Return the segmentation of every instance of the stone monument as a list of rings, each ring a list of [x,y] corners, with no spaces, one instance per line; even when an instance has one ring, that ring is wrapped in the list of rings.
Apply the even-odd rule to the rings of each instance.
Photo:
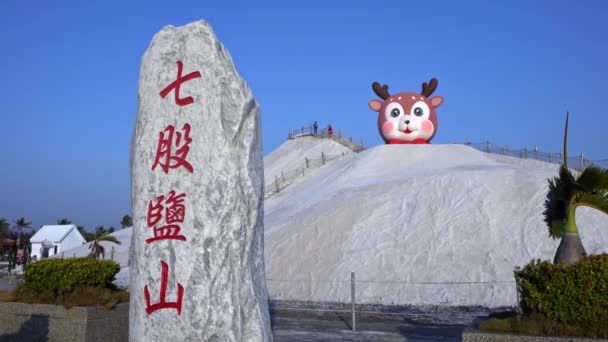
[[[138,111],[131,143],[131,197],[134,228],[130,256],[130,341],[217,341],[272,341],[265,278],[263,243],[263,166],[260,125],[260,109],[247,84],[240,78],[229,55],[208,23],[200,21],[179,28],[167,26],[154,37],[142,59],[140,72],[138,96]]]

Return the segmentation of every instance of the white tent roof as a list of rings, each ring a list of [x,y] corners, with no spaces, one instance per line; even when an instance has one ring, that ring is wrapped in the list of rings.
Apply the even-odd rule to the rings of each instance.
[[[58,243],[62,241],[72,230],[76,230],[77,234],[81,236],[80,232],[78,232],[76,225],[45,225],[39,230],[30,238],[30,242],[34,243],[37,242],[42,242],[45,240]]]

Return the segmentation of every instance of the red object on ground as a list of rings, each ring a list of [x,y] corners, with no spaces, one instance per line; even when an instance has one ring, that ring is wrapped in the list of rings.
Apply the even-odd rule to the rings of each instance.
[[[328,133],[329,137],[331,137],[333,133],[333,130],[330,124],[328,127]]]

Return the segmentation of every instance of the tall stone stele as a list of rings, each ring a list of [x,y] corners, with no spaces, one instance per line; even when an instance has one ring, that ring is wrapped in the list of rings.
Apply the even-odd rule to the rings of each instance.
[[[152,342],[203,341],[225,342],[232,341],[272,341],[268,308],[263,252],[263,166],[260,125],[260,110],[248,86],[238,74],[229,55],[208,23],[200,21],[177,28],[168,25],[154,37],[142,59],[138,95],[138,111],[131,144],[131,194],[134,225],[130,258],[130,341]]]

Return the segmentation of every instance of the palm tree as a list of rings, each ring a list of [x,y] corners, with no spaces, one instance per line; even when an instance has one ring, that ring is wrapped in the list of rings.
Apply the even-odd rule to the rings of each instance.
[[[123,228],[131,227],[133,224],[132,219],[130,215],[124,215],[120,223],[122,228],[125,229]]]
[[[71,221],[66,218],[61,218],[63,219],[59,219],[57,222],[58,225],[68,225],[72,223]]]
[[[0,218],[0,256],[1,258],[4,254],[4,238],[7,234],[10,228],[9,224],[5,218]]]
[[[564,160],[557,177],[549,180],[549,190],[545,203],[544,220],[548,225],[550,237],[555,239],[562,238],[555,255],[554,264],[561,263],[569,265],[575,264],[586,256],[586,252],[578,233],[575,211],[578,206],[587,206],[608,214],[608,170],[592,165],[588,167],[575,177],[567,167],[567,141],[568,119],[569,113],[567,113],[564,137]]]
[[[111,243],[121,244],[121,242],[117,240],[117,238],[111,235],[107,232],[103,226],[99,226],[96,230],[93,237],[93,243],[88,248],[91,249],[90,256],[98,259],[101,254],[102,258],[105,258],[105,249],[100,242],[102,241],[113,242]]]
[[[19,233],[18,238],[19,241],[21,241],[22,235],[22,230],[26,228],[30,228],[32,222],[27,222],[24,217],[14,221],[16,225],[15,227],[17,228]]]
[[[77,225],[77,229],[86,241],[89,242],[92,240],[91,235],[91,233],[87,232],[85,228],[84,227],[79,225],[78,227]]]
[[[0,239],[4,238],[8,232],[10,228],[10,226],[6,219],[4,218],[0,218]]]

